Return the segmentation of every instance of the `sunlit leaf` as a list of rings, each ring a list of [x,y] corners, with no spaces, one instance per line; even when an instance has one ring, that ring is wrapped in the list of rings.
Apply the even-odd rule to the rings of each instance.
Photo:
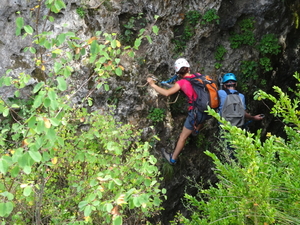
[[[42,87],[43,87],[45,83],[43,82],[38,82],[40,83],[36,84],[33,90],[33,93],[37,93],[41,88]]]
[[[59,90],[64,91],[67,89],[67,84],[64,78],[62,77],[57,77],[58,85]]]
[[[8,166],[7,161],[2,158],[0,160],[0,171],[3,175],[4,174],[7,172],[8,168]]]
[[[23,27],[25,28],[24,29],[26,32],[27,33],[31,35],[33,34],[33,28],[31,26],[27,25]]]
[[[119,215],[113,218],[113,225],[122,225],[123,224],[122,219],[123,218]]]
[[[122,74],[122,69],[119,65],[119,67],[117,67],[115,71],[116,75],[121,76]]]
[[[32,190],[32,186],[26,186],[23,191],[23,195],[27,197],[28,196],[31,194]]]
[[[109,91],[109,89],[110,89],[108,84],[104,84],[104,87],[105,91]]]
[[[13,203],[11,202],[1,202],[0,205],[0,217],[7,217],[12,212],[13,208]]]
[[[111,212],[112,208],[113,210],[113,205],[111,203],[107,203],[106,206],[106,208],[107,212]]]
[[[18,17],[16,20],[16,24],[17,28],[21,29],[22,27],[23,29],[24,23],[24,19],[22,17]]]
[[[157,26],[153,26],[152,29],[153,32],[157,35],[158,35],[159,28]]]
[[[114,39],[111,43],[111,47],[114,48],[118,47],[117,46],[117,41],[115,40]]]
[[[42,157],[39,151],[31,151],[30,149],[29,154],[34,161],[36,162],[40,162],[42,158]]]
[[[135,40],[134,44],[134,48],[137,49],[138,49],[141,43],[141,39],[139,38]]]
[[[86,217],[90,216],[90,215],[92,211],[92,206],[91,205],[87,205],[84,210],[84,216]]]

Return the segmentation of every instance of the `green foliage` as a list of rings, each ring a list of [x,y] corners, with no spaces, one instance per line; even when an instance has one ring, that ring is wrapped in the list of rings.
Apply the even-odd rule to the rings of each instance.
[[[253,18],[243,19],[239,24],[239,31],[237,32],[233,32],[230,37],[229,39],[231,44],[231,48],[235,49],[241,46],[242,45],[246,45],[253,46],[255,43],[254,33],[253,32],[255,20],[254,22]]]
[[[43,71],[43,77],[34,86],[28,100],[21,100],[20,96],[31,76],[23,73],[15,79],[9,76],[10,69],[0,79],[0,87],[8,86],[16,89],[14,98],[8,99],[0,98],[0,112],[2,116],[0,127],[0,144],[1,148],[0,159],[0,215],[2,224],[112,224],[117,225],[124,224],[143,223],[160,209],[161,197],[165,194],[165,190],[160,190],[158,179],[159,174],[156,164],[156,158],[150,154],[150,146],[148,142],[143,143],[140,139],[140,132],[133,126],[115,122],[112,113],[101,114],[97,112],[90,112],[81,106],[73,106],[72,99],[81,87],[77,87],[70,82],[70,77],[74,72],[74,65],[80,63],[88,64],[94,71],[93,75],[82,82],[87,84],[91,79],[95,84],[95,89],[100,88],[110,90],[107,81],[111,76],[122,76],[121,55],[126,53],[134,58],[134,50],[140,46],[142,38],[146,37],[142,30],[132,46],[122,47],[115,34],[110,34],[98,32],[92,37],[87,40],[82,40],[72,32],[61,33],[55,37],[50,31],[43,31],[38,34],[20,17],[16,20],[16,34],[20,35],[24,31],[22,38],[31,38],[32,46],[25,49],[35,62],[35,67]],[[62,0],[47,0],[44,5],[54,13],[58,13],[65,6]],[[53,22],[53,18],[45,15],[43,23]],[[91,103],[89,95],[81,101]],[[39,7],[44,7],[41,0]],[[35,52],[43,52],[36,56]]]
[[[259,76],[258,75],[258,64],[254,61],[242,61],[240,68],[242,77],[241,78],[241,85],[243,92],[247,92],[249,87],[249,81],[252,80],[257,80]]]
[[[264,57],[260,58],[260,65],[262,66],[263,70],[267,72],[272,70],[273,68],[271,65],[271,61],[269,57],[269,55],[278,55],[276,54],[280,53],[280,46],[277,39],[274,34],[267,34],[263,36],[260,42],[257,46],[257,47],[262,55]]]
[[[300,136],[299,132],[300,126],[300,114],[299,110],[300,94],[300,78],[299,73],[295,73],[295,76],[298,81],[297,90],[294,91],[297,98],[292,100],[276,86],[274,89],[278,94],[278,98],[275,97],[262,91],[258,91],[255,96],[256,100],[268,99],[274,103],[271,113],[281,118],[286,125],[284,129],[288,138],[284,139],[268,133],[266,139],[263,143],[260,138],[260,131],[255,134],[250,133],[233,126],[223,119],[213,110],[208,111],[223,124],[222,128],[229,132],[224,132],[223,138],[229,141],[234,148],[237,161],[228,161],[206,150],[206,154],[212,157],[216,166],[215,170],[219,180],[217,184],[205,190],[199,189],[198,196],[184,195],[188,202],[188,207],[192,213],[190,218],[185,218],[182,214],[176,219],[182,224],[218,224],[222,225],[241,224],[299,224],[300,213],[299,209],[300,193],[300,175],[299,160]]]
[[[207,10],[203,16],[201,23],[203,25],[208,24],[206,23],[211,23],[215,21],[218,25],[219,23],[219,18],[220,18],[217,14],[217,13],[216,9],[212,9],[214,8],[208,10],[208,12]]]
[[[264,55],[268,54],[277,55],[279,52],[280,54],[280,46],[278,40],[275,36],[274,34],[267,34],[263,36],[260,42],[257,47],[258,47],[259,51]]]
[[[208,144],[207,141],[207,140],[204,134],[203,133],[199,133],[196,137],[196,145],[199,149],[201,146],[206,146]]]
[[[76,11],[80,18],[84,18],[86,14],[86,12],[84,8],[82,7],[78,7],[76,10]]]
[[[221,60],[219,61],[223,60],[224,55],[227,51],[225,47],[221,45],[220,44],[217,48],[216,52],[215,53],[215,59],[217,60]]]
[[[165,116],[165,109],[159,108],[154,108],[154,107],[149,110],[149,113],[147,117],[149,119],[155,124],[159,123],[157,122],[162,122],[164,120]]]
[[[186,47],[187,42],[195,35],[195,27],[200,21],[201,15],[199,11],[193,10],[187,12],[183,21],[183,25],[178,27],[176,30],[175,28],[176,38],[172,39],[172,41],[175,45],[175,49],[174,49],[176,53],[179,53],[184,51]]]
[[[214,65],[216,69],[219,69],[224,65],[220,63],[215,63],[215,65]]]
[[[266,57],[263,57],[259,59],[259,62],[262,67],[264,70],[265,71],[270,71],[274,68],[271,66],[271,62],[270,58]]]
[[[138,34],[136,27],[146,27],[147,22],[145,18],[143,18],[143,13],[139,13],[138,15],[130,17],[127,23],[125,24],[124,25],[124,31],[120,37],[121,42],[124,44],[132,44],[136,38]]]
[[[174,49],[175,53],[180,54],[185,50],[187,44],[195,34],[196,30],[196,25],[199,23],[203,24],[201,25],[205,25],[208,23],[212,23],[215,21],[218,25],[219,23],[219,16],[217,15],[217,11],[214,9],[209,9],[202,17],[199,11],[193,10],[187,12],[183,21],[182,25],[175,28],[174,33],[175,38],[171,40],[173,44],[174,42]]]
[[[198,23],[200,18],[201,18],[201,15],[199,11],[193,10],[192,11],[188,11],[185,18],[186,18],[186,19],[189,25],[190,24],[191,26],[195,26]]]

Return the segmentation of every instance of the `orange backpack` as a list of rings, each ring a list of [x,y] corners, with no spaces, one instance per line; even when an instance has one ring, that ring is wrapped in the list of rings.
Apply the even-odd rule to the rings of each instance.
[[[197,99],[191,104],[195,107],[200,111],[203,112],[207,110],[207,106],[209,106],[213,109],[217,109],[219,106],[220,100],[219,102],[218,89],[216,82],[208,75],[203,75],[196,73],[198,74],[194,74],[195,76],[196,77],[188,78],[183,78],[189,81],[197,94]]]

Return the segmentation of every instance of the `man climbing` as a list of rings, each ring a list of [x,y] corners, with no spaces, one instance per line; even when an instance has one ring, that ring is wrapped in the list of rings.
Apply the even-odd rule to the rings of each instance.
[[[224,90],[218,90],[218,93],[220,101],[219,109],[220,115],[226,119],[226,120],[230,121],[232,125],[236,126],[240,126],[244,125],[244,118],[257,121],[263,119],[263,118],[262,114],[260,114],[253,116],[246,112],[245,96],[237,91],[236,89],[237,85],[237,81],[236,76],[232,73],[226,73],[223,77],[222,81],[223,89]],[[231,110],[228,108],[224,107],[225,102],[228,95],[232,95],[230,94],[235,94],[239,96],[239,98],[241,101],[243,109],[240,120],[238,122],[236,118],[237,117],[231,116],[235,113],[233,112],[228,112]],[[234,106],[236,112],[238,109],[238,104]],[[226,103],[227,107],[228,103]]]
[[[194,100],[198,97],[191,84],[188,80],[182,78],[191,78],[195,76],[194,74],[190,74],[190,65],[187,60],[183,58],[180,58],[175,61],[174,66],[176,74],[179,76],[180,80],[175,82],[174,86],[169,89],[165,89],[156,85],[152,78],[146,78],[149,85],[159,93],[165,96],[169,96],[181,90],[187,97],[189,105],[188,110],[188,115],[185,121],[184,126],[177,142],[177,144],[173,153],[168,153],[164,148],[162,151],[163,155],[171,165],[176,164],[178,156],[182,150],[189,135],[194,132],[198,132],[201,127],[203,126],[203,122],[211,117],[206,113],[198,110],[194,110],[194,106],[192,104],[193,100]]]
[[[246,112],[245,96],[236,90],[237,85],[237,81],[236,76],[232,73],[226,73],[222,79],[222,84],[223,90],[218,90],[219,100],[220,98],[219,113],[223,118],[231,123],[231,125],[239,127],[244,128],[245,122],[245,118],[254,121],[258,121],[263,119],[263,114],[260,114],[253,116]],[[228,145],[227,146],[231,158],[235,159],[233,152],[235,150]]]

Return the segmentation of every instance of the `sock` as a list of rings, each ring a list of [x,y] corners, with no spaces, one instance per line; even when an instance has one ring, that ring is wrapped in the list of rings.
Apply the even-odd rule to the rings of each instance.
[[[176,163],[176,160],[175,160],[171,158],[170,159],[171,164],[172,163]]]

